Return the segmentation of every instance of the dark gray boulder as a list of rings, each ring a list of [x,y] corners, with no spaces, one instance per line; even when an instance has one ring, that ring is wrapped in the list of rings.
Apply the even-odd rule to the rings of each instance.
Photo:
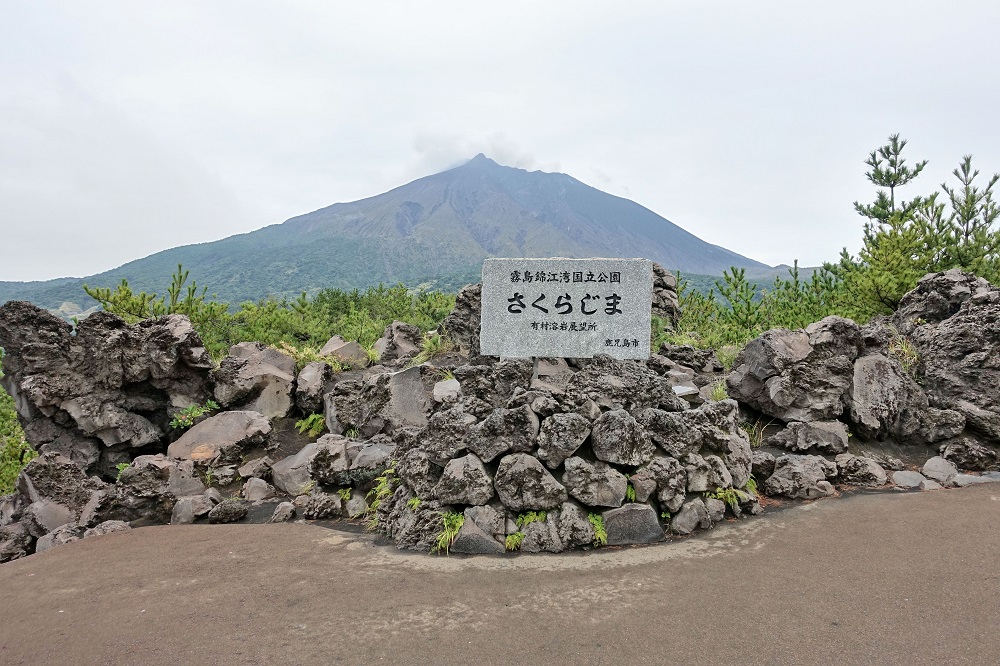
[[[1000,470],[1000,452],[993,448],[985,446],[970,437],[963,437],[946,443],[941,446],[940,455],[960,469],[974,471],[981,471]]]
[[[959,471],[953,463],[940,456],[936,456],[929,459],[922,468],[921,472],[924,476],[937,482],[946,487],[950,487],[954,485],[953,480]]]
[[[450,547],[451,552],[469,554],[505,554],[505,528],[504,513],[490,506],[474,506],[465,509],[463,523],[458,535]]]
[[[621,408],[603,413],[594,423],[591,432],[591,441],[594,454],[599,460],[615,464],[638,466],[650,461],[653,456],[655,448],[649,436],[632,415]]]
[[[400,480],[413,490],[415,496],[424,500],[435,499],[435,488],[443,472],[443,466],[435,463],[423,448],[413,448],[403,454],[400,458],[395,468]]]
[[[33,551],[35,539],[31,535],[23,523],[19,522],[0,527],[0,564],[29,555]]]
[[[607,355],[599,354],[585,361],[582,369],[573,374],[567,385],[564,400],[567,405],[581,407],[589,401],[606,410],[633,410],[649,407],[670,411],[681,411],[687,408],[687,403],[676,395],[668,378],[659,375],[644,364],[635,361],[615,359]]]
[[[565,461],[565,469],[562,482],[571,496],[587,506],[598,507],[620,507],[625,499],[628,480],[624,475],[605,463],[597,462],[592,464],[579,457],[571,457]]]
[[[659,522],[656,511],[647,504],[630,503],[620,507],[606,511],[601,514],[605,529],[607,533],[607,545],[612,546],[620,545],[652,543],[664,539],[664,531]]]
[[[533,449],[539,432],[539,419],[527,405],[515,409],[497,408],[483,421],[474,425],[471,429],[465,441],[467,448],[477,454],[483,461],[488,463],[498,456],[508,453],[526,452]]]
[[[946,271],[928,274],[919,280],[915,288],[903,296],[896,311],[893,315],[893,322],[902,335],[910,335],[918,328],[927,324],[934,325],[949,318],[958,312],[964,303],[976,297],[981,297],[997,289],[986,280],[971,273],[964,272],[959,269],[951,269]]]
[[[13,398],[29,442],[38,450],[51,449],[83,464],[93,460],[93,446],[132,449],[159,443],[178,405],[202,404],[211,394],[210,371],[212,361],[186,316],[172,315],[128,325],[120,317],[100,311],[79,322],[74,336],[71,325],[28,303],[11,301],[0,307],[0,345],[5,351],[1,384]]]
[[[533,510],[547,510],[556,508],[568,498],[566,488],[554,479],[537,458],[524,453],[514,453],[501,459],[494,482],[497,493],[502,503],[511,511],[518,512]]]
[[[297,496],[307,491],[314,483],[310,473],[311,462],[318,452],[318,446],[315,442],[302,448],[298,453],[278,461],[272,465],[272,482],[274,486],[291,496]]]
[[[79,540],[83,538],[84,528],[75,522],[71,522],[58,527],[52,531],[38,539],[35,545],[35,552],[40,553],[55,547],[67,544]]]
[[[588,545],[594,541],[594,528],[590,521],[587,511],[574,501],[566,501],[559,507],[559,516],[558,535],[563,547],[567,549],[579,546]]]
[[[249,511],[250,503],[244,500],[239,499],[229,498],[212,508],[208,515],[209,522],[215,524],[236,522],[243,519]]]
[[[215,461],[222,464],[239,462],[244,452],[263,445],[267,442],[272,430],[270,420],[260,412],[252,411],[227,411],[210,417],[192,427],[168,447],[167,452],[170,457],[195,461]]]
[[[648,478],[654,483],[655,487],[656,498],[662,508],[671,512],[677,511],[684,502],[688,483],[686,469],[678,460],[672,457],[657,455],[645,466],[639,469],[636,474],[644,484]],[[633,481],[636,492],[636,501],[642,501],[639,496],[638,485]]]
[[[711,529],[713,525],[709,510],[705,503],[700,497],[684,503],[680,511],[672,519],[670,525],[671,531],[683,535],[691,534],[697,529]]]
[[[452,311],[441,324],[440,328],[445,336],[453,343],[458,346],[460,352],[471,359],[475,359],[480,356],[480,342],[481,284],[464,286],[456,297],[456,304]]]
[[[887,475],[884,469],[872,459],[847,453],[843,453],[837,456],[835,461],[838,469],[838,480],[843,483],[860,486],[873,487],[879,487],[885,485],[887,481]]]
[[[333,370],[327,362],[315,361],[305,365],[297,374],[294,391],[295,403],[299,410],[306,414],[323,412],[323,396],[330,391],[335,383]]]
[[[525,535],[521,543],[520,550],[524,552],[533,553],[545,552],[558,553],[564,551],[564,546],[559,535],[559,511],[548,511],[544,521],[535,521],[523,527],[522,530]]]
[[[1000,384],[1000,290],[979,284],[953,315],[937,323],[917,326],[910,337],[919,355],[924,387],[932,406],[956,411],[964,415],[968,427],[983,438],[1000,443],[1000,391],[995,390]]]
[[[374,343],[373,348],[376,352],[380,363],[387,363],[409,359],[419,353],[423,342],[423,335],[418,327],[399,321],[394,321],[385,329],[381,338]]]
[[[215,384],[215,398],[223,407],[258,412],[268,418],[279,418],[288,415],[293,405],[293,392],[295,376],[295,360],[287,354],[258,342],[242,342],[231,347],[229,354],[212,373]]]
[[[727,378],[728,394],[733,398],[763,413],[786,422],[828,420],[835,418],[843,412],[842,397],[853,379],[854,363],[863,344],[860,328],[853,321],[838,317],[828,317],[801,330],[772,329],[746,345],[737,357],[733,370]]]
[[[493,481],[479,457],[471,453],[465,456],[451,460],[445,467],[441,476],[434,490],[434,496],[444,504],[484,505],[494,497]]]
[[[216,504],[212,499],[205,495],[179,497],[173,507],[170,522],[172,524],[190,524],[207,515]]]
[[[549,469],[555,469],[576,452],[591,433],[591,423],[584,417],[575,413],[558,413],[545,418],[541,423],[537,440],[538,446],[537,457],[543,461]]]
[[[39,538],[61,526],[67,523],[75,522],[76,517],[72,511],[64,505],[44,499],[30,504],[24,509],[21,520],[33,537]]]
[[[831,454],[839,454],[847,451],[849,436],[847,426],[839,421],[815,421],[807,423],[797,422],[788,423],[787,427],[769,438],[767,443],[773,446],[779,446],[793,452],[809,452]]]
[[[812,499],[832,495],[835,491],[828,479],[837,477],[837,465],[819,456],[789,455],[777,457],[774,471],[764,484],[764,490],[769,495],[779,495],[795,499]]]

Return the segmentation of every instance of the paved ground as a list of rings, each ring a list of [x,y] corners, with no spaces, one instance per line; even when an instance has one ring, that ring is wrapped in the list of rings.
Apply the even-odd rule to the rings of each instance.
[[[571,555],[504,558],[446,558],[398,552],[367,537],[306,525],[152,527],[71,544],[0,567],[0,664],[470,664],[715,664],[904,663],[1000,663],[1000,485],[927,493],[861,495],[803,505],[749,521],[728,524],[703,537],[663,545]]]

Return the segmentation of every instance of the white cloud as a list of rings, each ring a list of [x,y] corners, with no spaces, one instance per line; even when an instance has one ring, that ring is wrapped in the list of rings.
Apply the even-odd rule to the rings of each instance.
[[[709,241],[770,263],[818,263],[860,243],[860,226],[850,202],[870,196],[861,161],[891,132],[909,137],[913,157],[932,160],[919,188],[928,192],[946,178],[963,153],[973,152],[982,171],[1000,171],[1000,137],[989,131],[1000,97],[993,70],[1000,48],[992,34],[1000,8],[984,0],[952,3],[946,22],[931,2],[753,3],[528,3],[270,3],[241,1],[208,3],[53,2],[6,4],[0,35],[0,209],[5,252],[0,279],[44,278],[100,271],[156,250],[249,230],[336,202],[363,198],[483,153],[513,167],[563,171],[612,193],[632,198]]]

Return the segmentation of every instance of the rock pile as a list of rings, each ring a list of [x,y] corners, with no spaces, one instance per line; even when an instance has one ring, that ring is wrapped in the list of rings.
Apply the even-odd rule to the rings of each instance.
[[[930,489],[1000,480],[1000,290],[970,274],[950,271],[926,276],[893,317],[862,326],[833,316],[798,331],[770,330],[743,348],[728,375],[712,351],[665,344],[645,362],[593,359],[500,360],[479,354],[479,286],[465,287],[442,328],[458,350],[414,365],[423,338],[417,328],[395,321],[374,347],[381,355],[375,363],[357,344],[334,336],[325,348],[346,371],[319,361],[298,369],[289,354],[255,343],[239,343],[216,368],[185,317],[171,316],[129,325],[109,313],[96,313],[73,328],[36,307],[16,302],[0,306],[0,345],[5,349],[3,385],[12,395],[30,443],[42,453],[20,473],[16,493],[0,498],[0,562],[75,540],[141,524],[365,518],[402,548],[444,548],[463,553],[555,552],[583,545],[649,543],[761,511],[760,494],[793,499],[823,498],[846,486]],[[673,277],[659,268],[655,271],[654,312],[674,321],[678,312]],[[188,430],[170,427],[190,409],[217,401],[222,411],[205,410]],[[295,432],[294,420],[308,416],[329,431],[316,439]],[[723,381],[732,399],[710,399]]]

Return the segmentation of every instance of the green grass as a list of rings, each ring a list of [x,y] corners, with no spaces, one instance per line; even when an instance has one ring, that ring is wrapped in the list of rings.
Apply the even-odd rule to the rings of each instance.
[[[589,521],[593,527],[594,533],[593,545],[596,547],[605,546],[607,543],[607,532],[601,515],[595,513],[591,513],[587,516]]]
[[[185,408],[176,414],[170,423],[170,427],[176,429],[185,429],[191,427],[198,418],[219,409],[219,405],[212,400],[208,400],[202,405],[193,405]]]
[[[433,553],[439,553],[443,551],[446,555],[450,555],[450,548],[457,537],[464,523],[464,514],[456,512],[448,512],[442,514],[442,530],[438,533],[435,544],[431,551]]]
[[[515,551],[519,550],[526,535],[522,532],[519,531],[506,536],[505,543],[505,547],[507,551]]]

